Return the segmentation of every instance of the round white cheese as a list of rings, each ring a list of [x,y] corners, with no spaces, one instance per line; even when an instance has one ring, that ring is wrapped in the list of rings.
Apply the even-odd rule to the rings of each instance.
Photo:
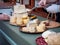
[[[49,30],[47,32],[46,30],[43,34],[42,32],[42,37],[45,38],[47,38],[49,34],[51,34],[56,33],[56,32]]]

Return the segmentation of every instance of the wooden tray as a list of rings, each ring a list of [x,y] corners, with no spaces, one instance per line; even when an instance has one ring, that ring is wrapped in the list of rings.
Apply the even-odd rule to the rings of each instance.
[[[60,23],[54,21],[50,21],[49,26],[46,26],[47,29],[45,31],[50,28],[55,28],[60,27]],[[20,27],[19,30],[24,33],[36,34],[41,33],[43,32],[28,32],[22,31],[22,27]]]
[[[50,21],[49,26],[45,26],[49,29],[50,28],[55,28],[60,27],[60,23],[54,21]]]
[[[20,32],[28,34],[42,34],[44,32],[32,32],[34,33],[30,32],[25,32],[20,30]]]
[[[11,23],[9,22],[10,25],[15,26],[19,26],[21,25],[17,25],[16,23]],[[23,24],[22,26],[24,26]]]
[[[30,34],[40,34],[44,32],[25,32],[21,30],[19,30],[20,32]]]

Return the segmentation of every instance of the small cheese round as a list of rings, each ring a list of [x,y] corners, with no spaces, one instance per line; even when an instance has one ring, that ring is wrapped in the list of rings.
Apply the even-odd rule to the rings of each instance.
[[[23,22],[26,26],[29,21],[29,19],[24,19]]]
[[[36,28],[38,33],[39,32],[44,32],[45,31],[42,27],[38,26]]]

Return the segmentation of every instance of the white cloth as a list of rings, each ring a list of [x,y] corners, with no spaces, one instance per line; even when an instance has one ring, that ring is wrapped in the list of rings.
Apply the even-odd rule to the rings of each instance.
[[[52,5],[47,8],[46,7],[47,12],[54,13],[60,12],[60,5],[54,4],[52,4]]]
[[[11,9],[0,9],[0,13],[10,15],[12,14],[10,13],[14,11]]]

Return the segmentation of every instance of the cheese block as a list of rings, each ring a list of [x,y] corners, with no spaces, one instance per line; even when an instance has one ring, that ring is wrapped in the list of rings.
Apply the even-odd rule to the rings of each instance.
[[[28,32],[28,28],[27,27],[23,27],[22,30],[24,32]]]
[[[29,23],[27,25],[27,27],[36,27],[38,24],[38,19],[36,19],[29,21]]]
[[[18,25],[22,25],[23,23],[22,19],[21,18],[17,18],[16,23]]]
[[[27,32],[34,33],[36,31],[35,27],[23,27],[22,30],[23,32]]]
[[[29,22],[29,19],[24,19],[23,22],[25,25]]]
[[[41,32],[46,31],[41,27],[37,26],[37,28],[36,26],[37,32]]]
[[[35,27],[27,27],[29,32],[32,33],[36,31]]]
[[[38,25],[35,23],[29,23],[28,22],[27,27],[36,27]]]
[[[36,27],[38,33],[39,32],[44,32],[46,28],[45,29],[45,24],[40,24],[40,25]]]
[[[37,19],[35,19],[30,22],[32,23],[36,23],[37,25],[39,20]]]
[[[46,38],[48,45],[60,45],[60,34],[56,33],[53,34],[52,32],[50,35],[49,33],[47,40]]]

